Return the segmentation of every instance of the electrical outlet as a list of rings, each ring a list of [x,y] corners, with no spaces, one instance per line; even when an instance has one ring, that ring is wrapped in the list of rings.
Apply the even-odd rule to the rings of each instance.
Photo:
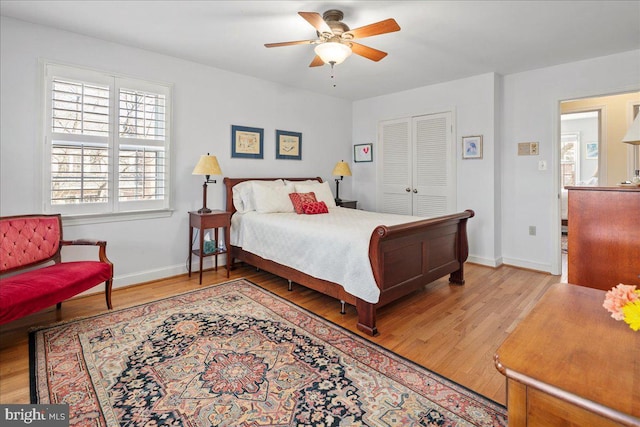
[[[529,235],[531,236],[535,236],[536,234],[536,226],[529,226]]]
[[[547,170],[547,162],[544,160],[540,160],[538,163],[538,169],[539,171],[543,171]]]

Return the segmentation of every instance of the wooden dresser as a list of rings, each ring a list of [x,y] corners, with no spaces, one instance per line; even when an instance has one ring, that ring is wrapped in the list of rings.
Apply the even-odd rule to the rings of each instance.
[[[507,377],[507,403],[509,427],[542,426],[640,426],[640,331],[635,332],[624,322],[614,320],[603,306],[605,291],[563,283],[551,287],[532,310],[500,346],[495,356],[496,368]]]
[[[640,286],[640,187],[568,187],[568,282],[603,290],[608,290],[620,283]]]

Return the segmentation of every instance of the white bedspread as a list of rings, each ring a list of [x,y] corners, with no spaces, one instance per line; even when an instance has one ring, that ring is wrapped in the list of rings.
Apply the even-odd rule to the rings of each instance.
[[[293,268],[314,277],[340,284],[347,292],[368,302],[377,303],[380,293],[375,281],[369,259],[369,243],[372,232],[379,225],[393,225],[425,219],[419,217],[377,213],[337,207],[330,209],[330,214],[308,215],[299,215],[295,213],[258,213],[254,211],[241,214],[237,213],[232,216],[231,237],[231,244],[264,258]]]

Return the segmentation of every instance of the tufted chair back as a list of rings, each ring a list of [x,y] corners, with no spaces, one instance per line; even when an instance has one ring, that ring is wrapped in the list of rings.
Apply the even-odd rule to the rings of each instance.
[[[62,238],[62,228],[61,217],[58,213],[54,215],[31,215],[0,218],[0,273],[4,273],[35,265],[49,260],[60,261],[60,242]]]

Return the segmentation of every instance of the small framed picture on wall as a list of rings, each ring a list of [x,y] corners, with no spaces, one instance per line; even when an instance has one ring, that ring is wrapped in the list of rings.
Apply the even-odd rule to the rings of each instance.
[[[301,160],[302,158],[301,152],[302,148],[302,134],[297,132],[293,132],[280,130],[276,130],[276,159],[286,159]]]
[[[372,143],[362,144],[354,145],[354,162],[372,162]]]
[[[252,158],[263,159],[263,129],[241,126],[232,125],[231,152],[231,158]]]
[[[483,149],[482,144],[482,135],[475,136],[468,136],[462,137],[462,147],[463,151],[462,156],[463,159],[482,159],[482,153]]]

